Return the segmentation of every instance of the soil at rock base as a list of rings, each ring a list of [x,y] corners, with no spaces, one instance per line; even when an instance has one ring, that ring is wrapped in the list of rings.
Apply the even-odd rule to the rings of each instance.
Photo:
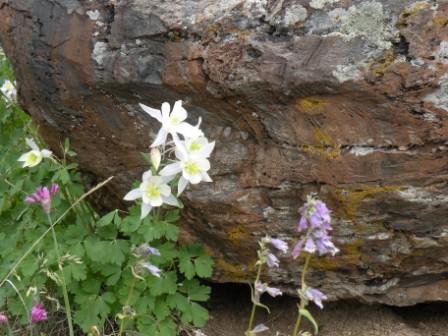
[[[352,301],[346,302],[327,303],[323,310],[311,309],[320,327],[319,336],[448,336],[448,303],[441,303],[423,304],[412,307],[401,308],[376,305],[367,305]],[[250,310],[249,290],[243,286],[227,285],[214,285],[211,299],[208,304],[211,315],[211,319],[203,330],[207,336],[243,336]],[[265,314],[261,309],[257,310],[257,323],[265,323],[271,330],[258,335],[262,336],[275,336],[277,331],[281,335],[290,335],[295,322],[296,299],[289,297],[273,299],[263,296],[262,301],[271,307],[271,315]],[[311,327],[305,323],[304,327]]]

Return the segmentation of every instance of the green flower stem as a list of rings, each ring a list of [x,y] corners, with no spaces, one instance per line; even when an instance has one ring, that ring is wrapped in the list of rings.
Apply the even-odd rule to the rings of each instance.
[[[247,332],[246,330],[246,335],[249,335],[253,327],[253,325],[256,309],[256,305],[254,301],[252,307],[252,308],[249,320],[248,327]],[[262,267],[262,263],[259,263],[256,278],[254,283],[254,287],[252,295],[254,295],[255,291],[255,283],[256,285],[259,281],[261,274]],[[252,298],[252,302],[254,300],[253,296]]]
[[[128,296],[125,303],[125,307],[129,306],[130,302],[136,282],[136,278],[134,275],[132,281],[130,288],[128,295]],[[118,336],[122,336],[125,326],[126,321],[126,316],[124,315],[120,323],[120,327],[119,331]]]
[[[299,329],[301,323],[302,315],[300,311],[305,308],[305,300],[302,298],[300,303],[299,310],[297,318],[292,335],[293,336],[297,336]],[[306,275],[309,265],[310,260],[312,256],[311,254],[308,254],[306,258],[301,278],[301,286],[302,290],[305,288],[306,284],[305,279],[306,281]]]
[[[65,279],[61,263],[61,255],[59,249],[59,245],[57,239],[56,233],[54,227],[50,214],[47,214],[48,220],[50,225],[53,238],[54,244],[55,249],[58,260],[58,266],[60,271],[61,277],[61,282],[63,293],[64,302],[68,325],[69,331],[69,336],[74,336],[74,333],[72,317],[70,305],[67,288]]]

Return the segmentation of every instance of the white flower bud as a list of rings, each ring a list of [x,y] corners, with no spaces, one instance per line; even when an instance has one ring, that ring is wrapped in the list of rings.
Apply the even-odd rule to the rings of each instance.
[[[155,170],[157,171],[160,165],[161,161],[161,153],[158,147],[153,147],[151,150],[150,155],[151,163]]]

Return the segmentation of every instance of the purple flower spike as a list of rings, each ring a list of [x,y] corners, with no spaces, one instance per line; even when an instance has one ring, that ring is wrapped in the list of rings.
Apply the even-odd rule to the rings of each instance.
[[[332,242],[328,231],[331,231],[331,219],[330,212],[325,204],[321,201],[312,197],[308,197],[306,203],[299,210],[301,217],[298,224],[298,232],[306,232],[306,236],[299,241],[295,246],[292,253],[293,258],[297,258],[303,250],[309,253],[314,253],[318,251],[319,255],[330,254],[334,256],[339,251]]]
[[[40,304],[35,304],[32,309],[31,314],[31,319],[33,323],[36,323],[47,320],[47,312],[44,307]]]
[[[278,250],[284,253],[287,253],[288,249],[288,244],[284,241],[280,239],[272,238],[270,241],[271,244]]]
[[[0,324],[6,324],[8,323],[8,319],[6,315],[2,313],[0,313]]]
[[[40,204],[42,207],[45,213],[50,213],[51,209],[51,203],[52,197],[56,194],[59,189],[58,185],[53,183],[50,188],[50,190],[46,187],[38,187],[35,192],[31,195],[25,198],[25,202],[29,204]]]
[[[323,306],[322,301],[327,300],[327,296],[320,291],[316,289],[312,288],[307,288],[305,292],[305,295],[308,300],[314,302],[319,308],[323,309]]]
[[[267,256],[267,264],[269,268],[279,267],[279,260],[274,254],[270,253],[268,253]]]
[[[142,266],[146,269],[153,275],[157,277],[160,277],[161,275],[161,269],[158,268],[158,267],[147,262],[143,263]]]

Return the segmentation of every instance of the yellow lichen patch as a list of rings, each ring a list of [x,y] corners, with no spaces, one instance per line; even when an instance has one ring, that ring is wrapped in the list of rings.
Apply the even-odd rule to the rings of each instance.
[[[317,143],[318,144],[306,144],[301,146],[302,150],[307,153],[320,156],[327,159],[335,159],[340,157],[340,145],[332,142],[331,138],[320,129],[315,127],[314,132],[314,137]]]
[[[253,273],[255,269],[255,261],[251,262],[248,266],[232,264],[226,261],[222,258],[215,259],[216,265],[215,269],[223,271],[228,278],[233,281],[238,282],[239,280],[243,280],[248,278],[251,276],[247,273]]]
[[[324,98],[320,97],[314,97],[310,96],[312,97],[308,97],[300,99],[299,99],[296,105],[297,109],[308,114],[316,114],[321,113],[328,104],[328,103]]]
[[[397,191],[402,188],[399,186],[392,185],[390,186],[358,186],[354,188],[348,189],[338,189],[336,192],[336,198],[340,201],[341,205],[341,209],[343,212],[342,216],[347,219],[355,223],[358,216],[357,210],[360,205],[365,199],[372,198],[379,194],[387,192]]]
[[[402,17],[406,17],[414,15],[419,11],[423,9],[429,8],[431,5],[426,1],[422,1],[415,3],[411,6],[407,8],[404,9],[401,14]]]
[[[389,67],[395,60],[395,56],[393,52],[394,51],[389,50],[384,54],[383,58],[378,61],[373,62],[370,66],[369,68],[372,74],[373,74],[378,77],[383,76]]]
[[[238,225],[234,227],[233,227],[228,234],[231,242],[237,245],[239,245],[244,238],[247,237],[247,232],[243,226],[239,225]]]
[[[434,24],[441,27],[445,27],[446,26],[448,22],[448,18],[444,16],[440,15],[436,16],[435,16],[433,20]]]

